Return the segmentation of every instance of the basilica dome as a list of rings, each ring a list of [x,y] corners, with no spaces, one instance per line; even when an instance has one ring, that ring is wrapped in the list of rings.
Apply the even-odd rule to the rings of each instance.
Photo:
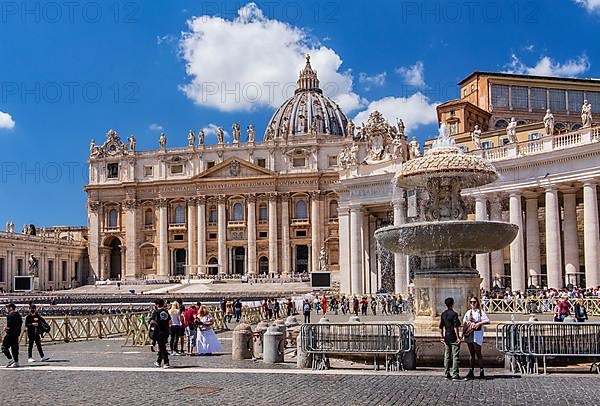
[[[307,55],[305,68],[300,72],[294,95],[284,102],[280,108],[274,113],[265,132],[265,140],[270,140],[274,138],[285,138],[302,135],[319,135],[346,136],[348,120],[336,102],[324,95],[319,86],[317,72],[313,70],[310,64],[310,56]]]

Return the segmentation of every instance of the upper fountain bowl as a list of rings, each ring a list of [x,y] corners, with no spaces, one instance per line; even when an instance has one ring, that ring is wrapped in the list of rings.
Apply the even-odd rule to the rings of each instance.
[[[476,187],[491,183],[497,180],[499,176],[495,168],[487,161],[479,157],[469,154],[465,154],[457,146],[444,146],[430,149],[423,157],[410,160],[403,163],[401,168],[395,176],[395,181],[397,186],[408,189],[413,189],[427,186],[427,180],[434,178],[458,178],[462,188]]]

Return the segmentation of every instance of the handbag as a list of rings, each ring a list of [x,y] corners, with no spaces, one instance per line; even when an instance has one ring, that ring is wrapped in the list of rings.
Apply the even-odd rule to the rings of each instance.
[[[473,330],[470,323],[464,323],[463,326],[463,340],[466,342],[472,342],[473,338]]]

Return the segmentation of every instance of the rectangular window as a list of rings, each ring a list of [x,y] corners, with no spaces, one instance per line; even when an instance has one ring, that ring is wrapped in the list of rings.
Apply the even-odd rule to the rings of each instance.
[[[467,153],[469,150],[468,146],[466,146],[462,145],[464,146],[459,146],[459,148],[463,153]]]
[[[259,207],[259,221],[264,222],[266,222],[268,218],[268,211],[267,207],[263,205]]]
[[[455,123],[450,123],[449,128],[450,135],[458,134],[459,130],[458,122],[453,122]]]
[[[154,262],[153,264],[154,259],[153,255],[151,253],[148,253],[144,254],[144,269],[152,269],[154,264]]]
[[[208,235],[208,239],[211,240],[216,240],[217,238],[217,233],[209,233]]]
[[[152,177],[153,175],[153,166],[144,166],[144,177]]]
[[[566,111],[566,91],[559,89],[549,89],[549,108],[554,112],[561,112],[561,113]]]
[[[302,157],[298,158],[293,158],[293,167],[297,168],[301,168],[306,166],[306,158]]]
[[[0,282],[5,282],[5,258],[0,258]]]
[[[256,162],[257,166],[264,167],[262,168],[266,168],[266,159],[264,158],[258,158]]]
[[[528,140],[537,140],[543,137],[541,133],[530,133],[532,134],[528,134]]]
[[[119,176],[119,164],[117,163],[108,163],[106,167],[107,174],[107,178],[112,179],[118,178]]]
[[[175,240],[173,241],[183,241],[184,239],[184,235],[182,234],[175,234],[173,239]]]
[[[586,92],[586,96],[588,101],[592,106],[592,112],[595,113],[600,113],[600,92]],[[578,109],[581,109],[581,105],[580,108]]]
[[[62,281],[66,281],[68,280],[68,276],[67,261],[62,261],[62,265],[61,263],[62,269],[61,268],[62,277]]]
[[[79,271],[79,262],[77,261],[75,262],[74,263],[74,278],[77,282],[80,278]]]
[[[484,149],[488,149],[493,148],[493,142],[491,141],[483,141],[482,144],[482,148]]]
[[[296,230],[295,234],[297,238],[298,237],[306,237],[307,235],[307,231],[305,230]]]
[[[520,86],[513,86],[511,89],[511,108],[514,110],[528,110],[528,88]]]
[[[508,98],[509,94],[509,87],[506,85],[497,85],[493,84],[495,85],[491,85],[491,103],[493,108],[508,108],[509,106]]]
[[[329,156],[328,157],[328,163],[329,167],[333,167],[337,166],[337,155],[331,155]]]
[[[212,208],[209,212],[209,223],[214,224],[216,224],[218,220],[218,214],[217,210],[213,209]]]
[[[19,258],[18,260],[17,258],[17,275],[22,276],[23,274],[23,259]]]
[[[568,98],[568,110],[571,112],[580,112],[581,110],[582,104],[583,106],[584,96],[583,91],[572,90],[568,90],[567,96]]]
[[[53,281],[54,279],[54,261],[52,260],[48,260],[48,281]]]
[[[206,164],[206,169],[209,169],[215,166],[215,162],[213,161],[207,161]]]
[[[530,88],[531,104],[531,111],[543,111],[547,109],[547,90],[543,88]]]
[[[268,232],[266,231],[259,231],[258,236],[260,239],[264,239],[268,237]]]
[[[177,165],[173,165],[169,168],[171,168],[171,174],[182,174],[183,172],[183,165],[179,164]]]
[[[504,147],[504,145],[508,145],[510,142],[511,141],[507,138],[503,138],[501,139],[501,143]]]

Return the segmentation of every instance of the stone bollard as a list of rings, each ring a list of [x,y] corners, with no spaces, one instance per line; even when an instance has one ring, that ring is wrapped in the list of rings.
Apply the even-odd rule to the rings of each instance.
[[[252,343],[253,339],[253,333],[250,325],[245,323],[240,323],[234,330],[232,334],[232,359],[237,360],[252,359],[253,345]]]
[[[302,369],[311,368],[313,359],[312,355],[307,353],[303,351],[302,340],[302,334],[299,334],[297,341],[297,345],[296,360],[297,368]]]
[[[288,337],[287,336],[286,326],[284,320],[278,319],[273,322],[273,325],[278,328],[278,330],[282,333],[284,338]]]
[[[326,317],[322,317],[319,321],[318,323],[321,324],[326,324],[330,323],[330,320]]]
[[[299,323],[297,320],[296,316],[295,316],[291,315],[293,316],[288,316],[285,322],[286,327],[295,327],[299,325]]]
[[[563,323],[575,323],[577,322],[575,318],[576,317],[571,316],[567,316],[563,321]]]
[[[528,320],[528,322],[538,322],[538,318],[533,314],[531,314]]]
[[[349,319],[348,323],[361,323],[361,321],[359,317],[357,316],[351,316]]]
[[[254,332],[254,336],[253,353],[255,358],[261,358],[263,355],[263,349],[264,335],[269,325],[268,321],[260,321],[255,328]]]
[[[264,336],[263,361],[266,363],[279,363],[284,362],[284,356],[285,340],[283,335],[277,326],[270,326]]]

